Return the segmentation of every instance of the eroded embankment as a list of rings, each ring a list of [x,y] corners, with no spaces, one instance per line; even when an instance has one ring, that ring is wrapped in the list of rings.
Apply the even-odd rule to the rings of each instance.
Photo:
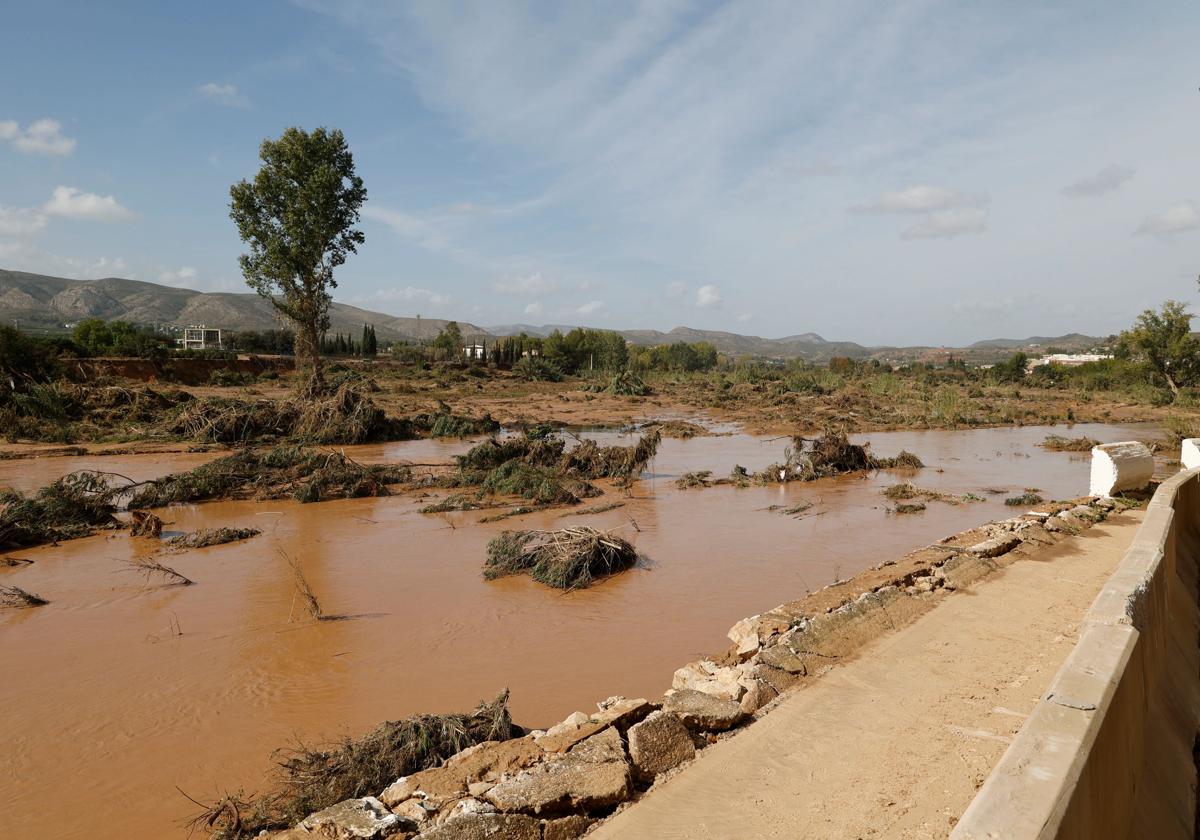
[[[729,733],[768,714],[787,691],[816,678],[872,640],[910,623],[948,595],[1035,551],[1083,532],[1123,504],[1112,500],[1088,498],[1075,503],[1057,503],[951,537],[801,599],[739,622],[730,630],[731,648],[678,669],[662,700],[611,698],[599,702],[596,714],[577,712],[548,730],[473,746],[434,768],[402,777],[376,795],[341,801],[309,816],[296,828],[275,836],[300,839],[322,831],[338,837],[417,837],[427,840],[468,837],[575,838],[625,803],[638,800],[652,786]]]

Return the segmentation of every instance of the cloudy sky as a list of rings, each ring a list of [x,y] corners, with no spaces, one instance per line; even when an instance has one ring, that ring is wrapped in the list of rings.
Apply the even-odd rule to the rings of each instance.
[[[236,232],[227,215],[228,186],[255,171],[258,142],[290,125],[339,127],[347,134],[369,193],[362,226],[368,241],[340,272],[337,299],[396,314],[456,317],[485,325],[518,322],[668,329],[678,324],[776,337],[810,331],[865,343],[960,343],[989,337],[1117,331],[1142,309],[1172,297],[1195,302],[1200,259],[1200,3],[954,2],[607,0],[603,2],[301,2],[109,3],[43,1],[6,6],[0,94],[0,266],[81,278],[123,276],[206,290],[241,290]]]

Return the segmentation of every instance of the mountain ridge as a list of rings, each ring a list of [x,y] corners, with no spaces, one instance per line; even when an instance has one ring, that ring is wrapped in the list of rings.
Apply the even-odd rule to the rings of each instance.
[[[281,320],[268,301],[254,293],[202,292],[144,281],[113,277],[94,280],[79,280],[0,269],[0,319],[27,328],[61,329],[67,324],[90,317],[166,326],[206,325],[231,330],[259,330],[277,328]],[[931,352],[943,353],[949,348],[869,346],[850,341],[829,341],[814,331],[776,338],[678,326],[668,330],[612,330],[634,345],[649,346],[680,341],[708,341],[721,353],[826,361],[833,356],[917,360]],[[450,319],[395,316],[335,301],[330,309],[331,331],[356,335],[365,323],[374,325],[378,338],[384,341],[426,341],[435,337]],[[1051,345],[1079,350],[1100,340],[1073,332],[1059,337],[1034,336],[1028,339],[987,339],[961,349],[992,355],[1021,348]],[[579,324],[508,324],[486,328],[464,321],[458,322],[466,340],[483,340],[522,333],[544,337],[557,328],[565,333]]]

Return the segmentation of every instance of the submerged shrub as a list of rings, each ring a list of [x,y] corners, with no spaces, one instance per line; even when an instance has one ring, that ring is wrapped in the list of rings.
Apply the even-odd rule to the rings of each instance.
[[[629,542],[613,534],[585,526],[554,531],[505,531],[488,543],[484,575],[489,580],[504,576],[526,572],[535,580],[558,589],[575,589],[588,587],[596,579],[608,576],[632,567],[638,560],[637,551]]]

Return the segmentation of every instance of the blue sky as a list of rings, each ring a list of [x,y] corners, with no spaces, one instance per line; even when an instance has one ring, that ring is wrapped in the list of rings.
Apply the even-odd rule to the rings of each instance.
[[[5,3],[0,96],[0,266],[74,277],[124,276],[206,290],[244,290],[235,261],[241,247],[227,214],[228,186],[255,171],[258,142],[288,126],[334,125],[346,132],[369,194],[362,225],[368,241],[340,271],[336,299],[395,314],[455,317],[484,325],[517,322],[667,329],[679,325],[778,336],[810,331],[864,343],[961,343],[989,337],[1117,331],[1142,309],[1172,297],[1194,302],[1200,251],[1200,71],[1200,3],[1168,0],[1158,3],[775,2],[401,2],[15,3]]]

